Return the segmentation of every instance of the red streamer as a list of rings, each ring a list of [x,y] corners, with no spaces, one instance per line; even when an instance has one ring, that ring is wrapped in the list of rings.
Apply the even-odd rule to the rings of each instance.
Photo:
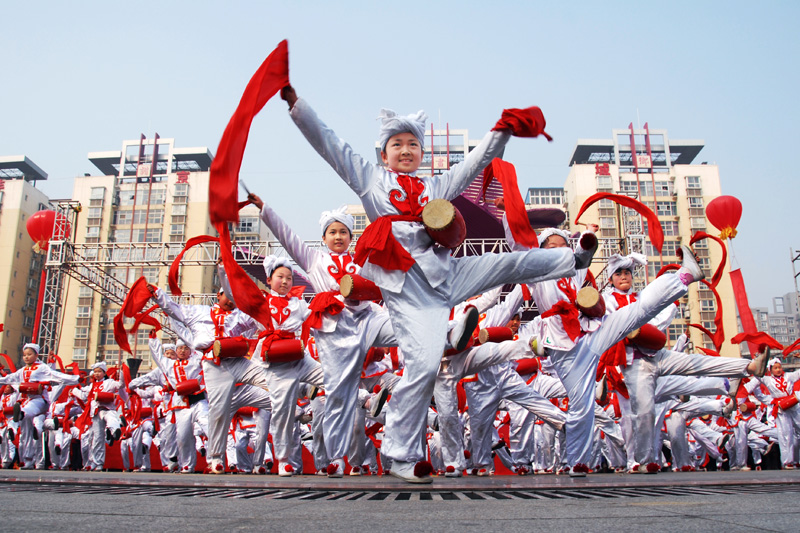
[[[222,222],[238,222],[238,210],[233,207],[237,204],[238,177],[252,121],[268,100],[284,87],[289,86],[288,51],[288,42],[284,39],[265,60],[248,83],[239,103],[224,132],[210,169],[209,196],[213,201],[209,202],[210,221],[216,225]]]
[[[502,113],[501,118],[496,124],[492,131],[500,131],[509,130],[512,135],[519,137],[536,137],[541,134],[549,141],[553,140],[551,136],[544,131],[546,124],[543,114],[540,108],[536,106],[522,109],[514,108],[504,109]]]
[[[575,219],[575,224],[579,224],[580,217],[590,206],[599,201],[605,199],[611,200],[625,207],[635,210],[647,220],[648,224],[648,233],[651,242],[658,252],[661,253],[664,239],[662,227],[656,215],[652,210],[642,203],[632,198],[623,195],[599,192],[589,197],[583,204],[578,214]]]
[[[538,242],[536,234],[531,225],[525,207],[525,203],[520,194],[515,167],[511,164],[496,157],[484,171],[482,192],[481,197],[485,199],[485,194],[494,177],[499,181],[503,190],[503,197],[509,228],[516,242],[530,248],[538,248]]]
[[[746,341],[750,344],[755,344],[759,347],[764,345],[777,350],[783,350],[784,346],[765,332],[758,331],[754,333],[739,333],[731,339],[732,343],[737,344]],[[758,350],[751,352],[754,354],[760,350]]]
[[[749,305],[748,299],[741,271],[738,268],[733,270],[729,273],[734,294],[737,308],[742,325],[743,333],[754,334],[758,332],[755,322],[752,311]],[[754,342],[748,342],[749,351],[754,356],[759,350],[758,344]]]
[[[721,279],[723,274],[724,269],[727,263],[727,249],[723,241],[718,237],[706,233],[702,231],[697,231],[692,237],[690,241],[690,246],[701,240],[705,239],[709,239],[713,240],[719,244],[722,250],[722,258],[718,267],[712,277],[711,282],[711,286],[716,287]]]

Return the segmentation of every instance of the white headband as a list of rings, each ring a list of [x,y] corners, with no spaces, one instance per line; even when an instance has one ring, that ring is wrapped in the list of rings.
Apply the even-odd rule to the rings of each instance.
[[[404,116],[397,115],[394,111],[386,109],[382,109],[378,117],[381,121],[379,137],[379,143],[381,151],[385,151],[386,144],[392,136],[402,133],[410,133],[415,136],[420,143],[424,151],[424,140],[425,124],[428,118],[424,111],[420,110],[415,114]]]
[[[104,373],[107,373],[107,365],[105,361],[101,361],[93,364],[91,367],[92,370],[98,368],[102,369]]]
[[[267,278],[270,278],[276,269],[280,267],[287,267],[291,272],[292,268],[291,263],[288,258],[284,257],[279,257],[272,255],[266,256],[263,262],[263,265]]]
[[[182,346],[187,346],[186,342],[182,339],[180,337],[176,342],[175,344],[176,348]]]
[[[622,256],[619,254],[614,254],[609,257],[607,270],[611,276],[620,269],[625,269],[630,270],[632,274],[636,265],[647,266],[647,257],[642,254],[636,253],[632,253],[626,256]]]
[[[162,347],[164,352],[169,351],[176,351],[176,344],[168,343],[167,344],[163,344]]]
[[[549,237],[553,235],[557,235],[563,237],[568,245],[569,243],[570,235],[565,231],[561,230],[557,228],[545,228],[538,236],[539,247],[543,246],[545,242]]]
[[[319,223],[322,230],[322,234],[324,235],[328,227],[334,222],[339,222],[346,226],[352,235],[354,223],[354,217],[346,212],[346,206],[344,205],[335,210],[322,212],[320,218]]]
[[[38,356],[40,352],[40,346],[39,344],[31,343],[27,343],[23,346],[23,350],[29,348],[33,350]]]
[[[768,369],[771,369],[773,365],[777,363],[779,364],[781,363],[780,359],[776,358],[773,358],[768,361],[767,366]]]

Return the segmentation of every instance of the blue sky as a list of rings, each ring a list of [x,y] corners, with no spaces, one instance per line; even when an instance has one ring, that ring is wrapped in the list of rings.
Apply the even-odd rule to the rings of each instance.
[[[789,155],[796,151],[793,131],[800,118],[797,101],[800,3],[792,2],[570,2],[503,1],[491,2],[456,2],[166,2],[15,2],[3,7],[4,30],[0,35],[0,60],[4,79],[0,87],[0,155],[27,155],[50,175],[41,188],[52,197],[70,197],[73,177],[97,171],[85,156],[90,152],[120,149],[122,141],[143,134],[175,138],[178,147],[208,146],[213,152],[250,76],[279,41],[289,39],[291,79],[298,92],[312,104],[324,120],[363,154],[373,154],[379,108],[388,107],[406,114],[424,108],[436,125],[467,129],[478,138],[493,125],[504,107],[541,106],[555,141],[514,139],[505,156],[516,165],[522,187],[563,185],[577,138],[610,138],[612,129],[648,121],[651,128],[668,129],[671,139],[703,139],[706,145],[697,160],[719,164],[723,193],[740,197],[745,207],[734,246],[753,305],[769,305],[771,297],[794,290],[790,249],[800,247],[796,202],[800,190]],[[283,215],[302,237],[313,240],[319,233],[317,222],[320,211],[358,200],[308,146],[287,116],[284,102],[274,99],[254,121],[240,177]]]

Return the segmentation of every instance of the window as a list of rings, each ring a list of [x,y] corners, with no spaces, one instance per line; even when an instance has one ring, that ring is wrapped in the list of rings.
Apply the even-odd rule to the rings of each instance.
[[[172,224],[170,228],[170,236],[183,235],[184,231],[185,225],[181,224]]]
[[[359,214],[354,216],[354,225],[353,230],[356,232],[362,232],[368,224],[368,220],[366,215]]]
[[[181,183],[183,184],[175,184],[175,189],[174,196],[188,196],[188,191],[189,185],[185,183]]]
[[[113,329],[102,329],[99,333],[99,339],[98,343],[101,345],[116,345],[116,341],[114,335]]]
[[[631,181],[627,180],[628,181],[620,181],[620,188],[622,192],[637,192],[638,190],[637,184],[635,181]]]
[[[77,327],[75,330],[75,338],[78,339],[87,339],[89,334],[89,328],[85,327]]]
[[[705,218],[701,217],[692,217],[690,220],[692,229],[705,229],[706,225],[706,223]]]
[[[90,317],[91,313],[91,307],[89,306],[78,306],[77,309],[76,317],[79,318],[86,318]]]
[[[258,232],[259,217],[240,217],[239,223],[237,226],[235,231],[238,233],[254,233]]]
[[[90,297],[94,294],[91,288],[87,286],[83,285],[82,284],[79,288],[79,297],[82,298]]]
[[[90,200],[104,200],[105,193],[106,191],[105,187],[92,187],[90,193]]]
[[[90,207],[88,210],[87,217],[91,219],[92,218],[101,218],[103,210],[102,207]]]
[[[677,210],[676,203],[669,201],[662,201],[658,202],[657,213],[658,216],[673,216],[677,215]]]
[[[673,195],[673,185],[671,181],[656,181],[656,196],[661,197],[668,197]]]
[[[100,234],[100,227],[98,226],[91,226],[87,227],[86,237],[89,238],[99,238]]]
[[[33,317],[28,316],[24,316],[23,319],[23,327],[28,328],[33,328],[34,324],[34,320]]]
[[[600,217],[600,227],[605,229],[609,229],[614,228],[616,227],[615,222],[616,222],[615,218],[611,217]]]
[[[74,348],[72,352],[72,359],[75,361],[82,360],[86,360],[87,349],[83,348]]]
[[[688,176],[686,177],[687,189],[700,189],[701,187],[700,177],[698,176]]]
[[[689,197],[688,200],[688,204],[690,208],[703,208],[703,201],[702,197]]]
[[[700,300],[700,308],[701,312],[714,312],[715,310],[715,301],[713,300]]]
[[[172,208],[172,214],[173,216],[180,215],[186,215],[187,211],[187,205],[185,204],[182,204],[178,205],[173,205]]]
[[[611,176],[597,176],[597,186],[598,190],[603,189],[612,190],[612,180]]]

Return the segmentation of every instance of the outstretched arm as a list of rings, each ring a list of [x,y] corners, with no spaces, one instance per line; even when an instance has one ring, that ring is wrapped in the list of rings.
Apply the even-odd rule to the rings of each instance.
[[[374,184],[377,179],[376,166],[368,162],[361,156],[353,151],[350,145],[336,135],[334,131],[322,122],[313,110],[304,100],[297,98],[295,93],[294,102],[290,104],[290,116],[311,145],[359,197],[363,196]]]
[[[248,197],[261,211],[261,218],[267,226],[273,233],[292,259],[296,262],[299,267],[306,272],[310,272],[310,268],[320,252],[310,249],[303,240],[298,237],[284,220],[268,205],[258,196],[251,193]]]

